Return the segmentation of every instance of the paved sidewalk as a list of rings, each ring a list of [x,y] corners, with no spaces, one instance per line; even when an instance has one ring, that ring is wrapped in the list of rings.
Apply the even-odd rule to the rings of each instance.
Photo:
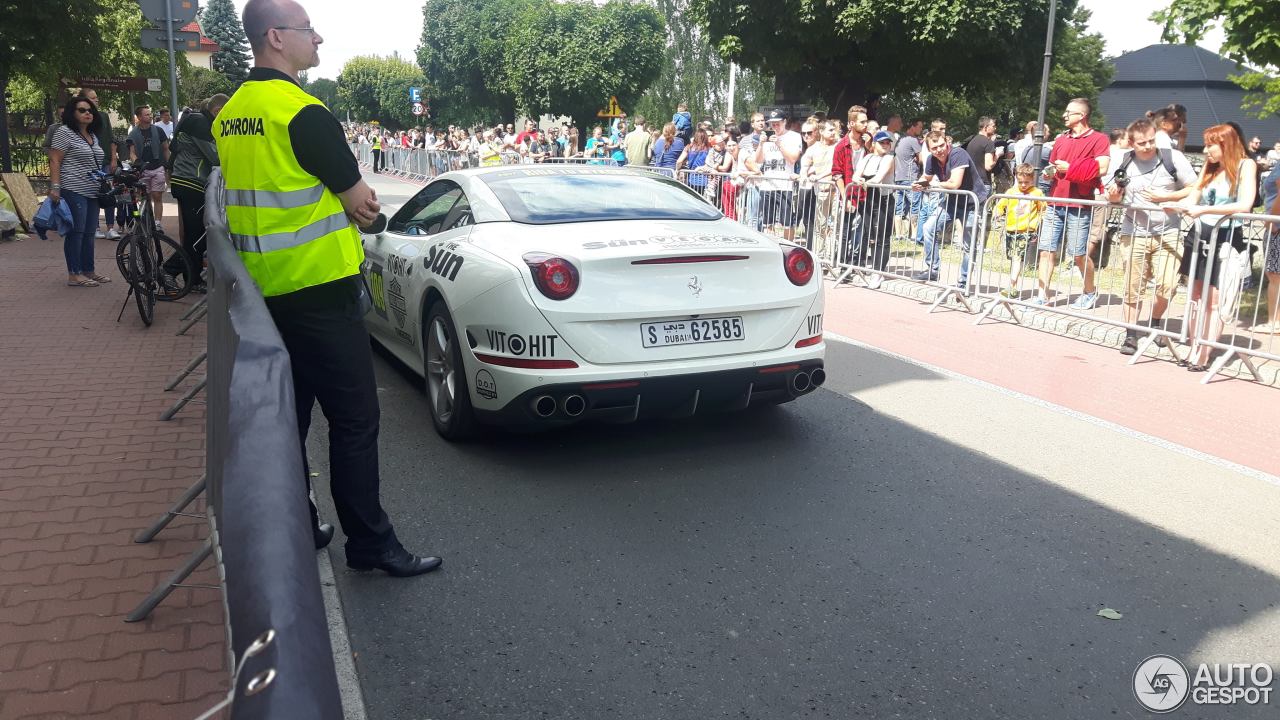
[[[195,717],[221,700],[228,682],[221,593],[207,589],[177,589],[144,623],[126,624],[122,618],[208,535],[203,519],[179,518],[151,544],[134,544],[131,537],[165,510],[203,471],[205,405],[197,400],[167,423],[157,418],[179,395],[162,391],[164,383],[201,350],[205,340],[201,324],[189,336],[174,337],[179,318],[195,299],[176,304],[158,303],[155,325],[145,329],[131,300],[120,323],[115,321],[127,290],[114,264],[114,242],[97,240],[97,271],[115,280],[98,288],[67,288],[61,241],[52,233],[53,241],[0,242],[0,720],[45,718],[180,719]],[[188,582],[217,585],[217,576],[208,561]],[[176,238],[176,209],[170,203],[165,224]]]

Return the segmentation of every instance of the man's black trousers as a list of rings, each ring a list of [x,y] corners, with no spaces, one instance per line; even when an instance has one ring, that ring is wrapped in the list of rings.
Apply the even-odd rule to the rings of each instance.
[[[267,299],[267,304],[290,355],[300,438],[306,474],[299,488],[309,490],[309,470],[305,447],[313,405],[318,400],[329,426],[330,489],[346,541],[347,556],[366,558],[400,547],[390,521],[380,504],[378,448],[379,410],[369,337],[362,320],[370,302],[359,275]]]

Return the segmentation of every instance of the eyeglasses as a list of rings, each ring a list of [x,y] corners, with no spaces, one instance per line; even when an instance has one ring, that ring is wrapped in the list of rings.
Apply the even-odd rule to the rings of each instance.
[[[274,26],[267,31],[263,33],[264,37],[271,29],[278,30],[292,30],[302,32],[306,32],[312,35],[316,35],[316,30],[310,26],[297,27],[287,26]]]
[[[74,109],[79,113],[92,114],[92,109],[87,107],[78,107]]]
[[[1062,115],[1064,118],[1073,116],[1078,115],[1083,117],[1084,113],[1076,111],[1064,111]]]

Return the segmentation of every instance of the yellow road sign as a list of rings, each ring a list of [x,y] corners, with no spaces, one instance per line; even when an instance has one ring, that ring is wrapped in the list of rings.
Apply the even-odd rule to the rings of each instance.
[[[626,114],[619,105],[615,96],[610,96],[607,106],[603,109],[597,112],[597,117],[604,118],[615,118],[624,116]]]

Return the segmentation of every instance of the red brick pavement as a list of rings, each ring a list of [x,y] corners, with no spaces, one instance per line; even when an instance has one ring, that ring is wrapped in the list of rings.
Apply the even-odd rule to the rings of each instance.
[[[180,517],[151,544],[133,544],[132,534],[150,524],[203,471],[204,404],[191,403],[171,422],[157,420],[178,394],[162,392],[165,382],[199,352],[205,342],[201,324],[189,336],[175,337],[178,320],[190,304],[158,304],[155,325],[145,329],[132,302],[118,324],[115,318],[127,291],[113,263],[114,242],[97,241],[97,269],[116,281],[98,288],[67,288],[61,240],[0,242],[0,720],[46,718],[177,719],[194,717],[218,702],[229,683],[221,595],[216,589],[178,589],[143,623],[126,624],[122,618],[197,547],[208,532],[203,520]],[[218,584],[209,562],[191,577],[191,583]]]
[[[1166,360],[1147,359],[1132,367],[1116,349],[995,321],[973,326],[975,316],[954,310],[927,314],[928,304],[886,293],[846,285],[834,290],[828,282],[824,323],[825,329],[883,349],[1038,398],[1199,451],[1275,475],[1280,475],[1280,449],[1274,441],[1274,428],[1279,417],[1277,388],[1238,379],[1222,379],[1200,386],[1202,375],[1190,373]]]

